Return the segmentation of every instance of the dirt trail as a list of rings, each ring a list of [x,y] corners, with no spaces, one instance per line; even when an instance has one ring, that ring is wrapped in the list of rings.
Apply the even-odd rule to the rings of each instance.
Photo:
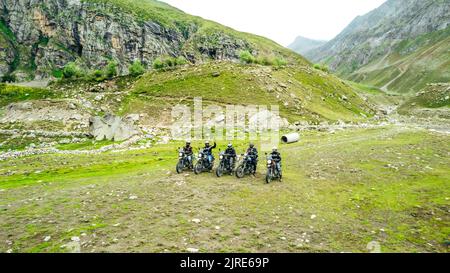
[[[405,68],[400,67],[399,66],[400,74],[387,83],[387,84],[380,88],[383,92],[389,92],[388,87],[398,79],[402,77],[406,72],[408,69],[409,68]]]

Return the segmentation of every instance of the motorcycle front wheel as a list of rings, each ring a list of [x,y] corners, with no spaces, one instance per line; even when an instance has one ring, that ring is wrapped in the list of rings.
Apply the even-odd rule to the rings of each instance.
[[[180,174],[183,172],[184,166],[183,162],[180,160],[177,165],[176,167],[176,171],[179,175]]]
[[[201,173],[203,168],[202,163],[201,161],[197,163],[194,169],[194,173],[197,175]]]
[[[216,170],[216,176],[218,177],[222,177],[223,173],[223,169],[221,165],[219,165]]]
[[[245,176],[245,169],[244,165],[242,165],[238,167],[236,171],[236,177],[241,179],[242,178]]]
[[[272,173],[270,169],[267,171],[266,178],[266,182],[267,184],[271,183],[273,176],[272,178]]]

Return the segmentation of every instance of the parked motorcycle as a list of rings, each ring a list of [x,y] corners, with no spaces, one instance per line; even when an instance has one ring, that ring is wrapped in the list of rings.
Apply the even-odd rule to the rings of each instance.
[[[205,171],[211,171],[214,165],[214,162],[209,163],[208,156],[203,149],[201,151],[200,149],[198,156],[198,160],[196,164],[194,169],[194,173],[198,175],[199,174]]]
[[[222,174],[228,174],[232,175],[234,171],[232,164],[232,159],[230,155],[229,154],[225,154],[225,152],[221,152],[219,155],[219,159],[220,159],[219,165],[216,169],[216,173],[217,177],[220,177],[224,175]]]
[[[176,166],[176,170],[179,175],[181,173],[185,170],[192,170],[193,168],[193,163],[192,163],[194,159],[192,154],[191,162],[189,162],[188,154],[187,156],[183,149],[179,149],[179,158],[178,162]]]
[[[236,177],[238,178],[242,178],[246,175],[254,174],[254,167],[253,160],[252,156],[251,156],[247,154],[243,154],[245,155],[240,155],[244,157],[243,158],[236,170]]]
[[[279,171],[276,166],[276,162],[273,160],[271,155],[268,155],[267,158],[267,166],[266,183],[269,183],[276,179],[280,180],[281,182],[282,176],[281,170]]]

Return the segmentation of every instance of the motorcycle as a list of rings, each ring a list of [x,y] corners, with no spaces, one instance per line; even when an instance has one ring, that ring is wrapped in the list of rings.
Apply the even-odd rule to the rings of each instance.
[[[240,156],[243,156],[243,159],[239,166],[237,167],[236,172],[236,177],[238,178],[242,178],[246,175],[254,174],[255,173],[254,169],[253,160],[252,156],[251,156],[247,154],[246,154]]]
[[[267,166],[266,183],[269,183],[274,180],[277,179],[281,181],[282,177],[282,173],[280,169],[279,171],[276,166],[276,162],[273,160],[271,155],[270,154],[267,158]]]
[[[224,173],[232,175],[234,171],[231,160],[231,156],[228,154],[223,153],[225,152],[221,152],[219,156],[220,162],[219,161],[219,165],[216,169],[216,176],[219,177],[223,176]]]
[[[183,149],[179,149],[179,158],[178,162],[176,166],[176,170],[178,174],[182,173],[183,171],[187,169],[192,170],[193,168],[192,162],[189,162],[189,160],[188,155],[186,155]],[[194,159],[192,155],[191,161],[195,160]]]
[[[199,151],[197,164],[196,164],[194,169],[194,173],[198,175],[204,171],[211,171],[214,165],[214,160],[210,163],[209,164],[208,156],[204,151],[203,149]]]

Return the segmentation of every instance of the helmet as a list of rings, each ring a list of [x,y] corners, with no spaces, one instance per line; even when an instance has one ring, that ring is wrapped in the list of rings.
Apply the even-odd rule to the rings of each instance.
[[[191,143],[191,141],[186,141],[186,145],[190,145]]]
[[[209,144],[209,141],[205,141],[205,144]]]
[[[253,148],[254,146],[254,144],[252,143],[250,143],[250,148]]]
[[[233,146],[230,142],[228,145],[228,148],[232,148]]]
[[[273,150],[275,152],[278,150],[277,147],[273,147],[272,151]]]

